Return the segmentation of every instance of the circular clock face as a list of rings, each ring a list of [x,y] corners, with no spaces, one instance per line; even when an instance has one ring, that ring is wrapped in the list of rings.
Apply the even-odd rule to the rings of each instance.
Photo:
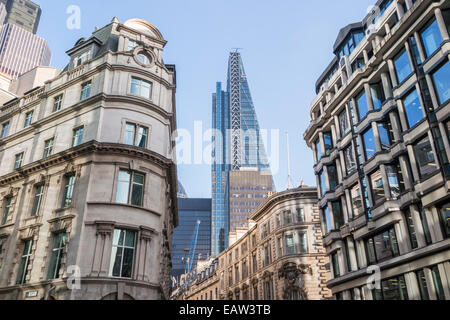
[[[152,61],[151,62],[151,57],[146,53],[142,51],[138,53],[137,53],[136,57],[139,62],[144,65],[150,65]]]

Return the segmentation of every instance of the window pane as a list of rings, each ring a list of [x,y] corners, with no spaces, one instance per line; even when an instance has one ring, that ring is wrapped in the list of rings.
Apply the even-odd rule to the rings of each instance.
[[[340,125],[341,135],[344,136],[350,131],[349,121],[348,120],[347,112],[345,109],[339,116],[339,121]]]
[[[440,218],[441,224],[442,222],[444,236],[448,237],[446,238],[450,237],[450,203],[447,203],[441,207],[440,210]]]
[[[320,139],[318,139],[315,145],[316,145],[316,153],[317,159],[319,162],[322,157],[321,145],[320,140]]]
[[[369,110],[368,108],[368,104],[366,95],[364,90],[357,96],[356,100],[358,113],[359,113],[359,117],[360,121],[365,118]]]
[[[410,128],[414,127],[414,126],[425,118],[423,110],[420,101],[419,97],[416,90],[412,91],[407,97],[403,99],[403,103],[405,110],[406,116],[408,121],[409,127]]]
[[[359,185],[355,185],[351,190],[351,196],[353,211],[354,216],[356,217],[364,213],[363,205],[361,197],[361,191]]]
[[[409,76],[412,72],[412,71],[408,55],[408,54],[405,48],[394,58],[394,62],[396,70],[398,80],[399,84],[403,83]]]
[[[371,158],[377,151],[376,146],[375,139],[372,128],[371,128],[368,130],[363,134],[364,148],[365,155],[367,160]]]
[[[330,165],[327,167],[329,182],[330,190],[335,190],[338,184],[338,178],[337,169],[336,165]]]
[[[326,184],[324,171],[323,170],[319,173],[320,181],[320,187],[322,195],[322,197],[326,194],[327,190]]]
[[[442,283],[438,266],[434,266],[431,270],[437,298],[439,300],[445,300],[444,288],[443,287]]]
[[[39,214],[40,209],[42,200],[44,186],[42,185],[35,188],[35,195],[32,209],[31,216],[35,216]]]
[[[381,109],[382,106],[385,100],[385,98],[382,83],[380,82],[378,83],[373,84],[370,86],[372,98],[374,109],[377,110]]]
[[[396,164],[386,165],[386,175],[387,173],[389,188],[390,186],[391,197],[395,199],[399,197],[401,193],[405,190],[403,175],[399,163],[394,163]]]
[[[429,141],[428,137],[426,137],[423,139],[414,146],[414,150],[416,158],[417,165],[418,165],[421,178],[426,176],[436,171],[437,170],[437,166],[435,162],[435,158],[430,141]]]
[[[370,176],[371,182],[373,200],[375,204],[375,205],[379,204],[385,200],[384,186],[381,172],[382,171],[378,170]]]
[[[440,105],[444,104],[446,102],[450,99],[450,62],[447,61],[445,64],[432,75],[434,82],[435,87],[439,100]]]
[[[356,171],[357,163],[356,165],[356,160],[353,147],[351,144],[349,147],[348,147],[344,150],[344,154],[346,169],[347,174],[349,175]]]
[[[436,20],[433,20],[432,22],[427,25],[421,33],[421,37],[425,51],[427,57],[431,56],[440,46],[443,40],[440,32],[438,24]]]
[[[341,203],[339,202],[334,202],[332,203],[333,215],[334,219],[335,229],[340,229],[344,224],[344,220]]]
[[[382,150],[389,150],[391,146],[394,142],[394,138],[392,126],[390,122],[391,121],[385,121],[377,124],[379,133]]]
[[[429,294],[428,291],[428,287],[425,275],[424,270],[421,270],[416,273],[417,277],[422,300],[430,300]]]
[[[333,148],[333,145],[332,136],[331,132],[326,132],[324,133],[323,134],[324,143],[325,147],[325,156],[329,156],[330,155]]]
[[[125,171],[120,171],[119,174],[117,190],[116,195],[116,201],[117,203],[126,204],[128,203],[129,196],[130,182],[131,177],[129,172]]]
[[[323,208],[323,217],[325,221],[326,233],[331,232],[329,231],[333,230],[332,226],[331,225],[331,221],[328,206]]]
[[[130,145],[134,145],[135,133],[136,128],[135,125],[127,123],[126,126],[126,128],[124,140],[124,144]]]
[[[148,129],[144,127],[140,127],[139,130],[138,142],[138,146],[141,148],[145,148],[147,143]]]
[[[143,190],[144,176],[140,174],[135,173],[133,177],[133,186],[131,204],[134,205],[138,206],[142,206],[143,200]]]

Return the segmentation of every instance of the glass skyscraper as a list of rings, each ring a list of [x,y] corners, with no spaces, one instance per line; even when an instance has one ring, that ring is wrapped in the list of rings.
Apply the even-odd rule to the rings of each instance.
[[[236,172],[233,176],[236,182],[244,179],[239,179],[237,172],[253,171],[270,177],[270,184],[262,186],[245,185],[241,187],[234,185],[235,190],[249,190],[248,197],[252,197],[252,191],[266,190],[268,192],[273,190],[273,183],[265,150],[244,67],[240,53],[236,51],[230,53],[228,69],[227,91],[223,90],[221,82],[217,83],[212,103],[213,111],[213,129],[217,130],[213,140],[212,189],[212,224],[211,245],[212,255],[216,256],[228,247],[228,235],[230,231],[230,199],[233,195],[230,189],[230,172]],[[261,203],[257,201],[248,201],[250,208],[239,210],[248,216],[250,211]]]

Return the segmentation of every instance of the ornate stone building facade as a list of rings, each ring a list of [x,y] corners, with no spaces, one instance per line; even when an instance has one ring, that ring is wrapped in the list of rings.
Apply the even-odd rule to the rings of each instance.
[[[323,300],[331,297],[331,292],[326,286],[326,282],[330,279],[329,262],[322,245],[322,235],[317,204],[317,192],[316,188],[303,187],[271,195],[250,217],[249,228],[237,228],[235,232],[230,234],[230,247],[222,253],[207,267],[187,276],[185,280],[175,292],[174,298],[189,300]]]
[[[316,84],[317,96],[311,105],[311,123],[303,137],[314,153],[315,167],[320,194],[319,205],[323,224],[324,244],[331,259],[333,278],[328,284],[337,300],[450,300],[450,90],[450,2],[425,0],[385,0],[376,2],[376,8],[360,22],[349,25],[341,30],[334,45],[335,57]],[[372,284],[371,279],[375,270],[381,281]]]
[[[22,96],[4,104],[0,111],[0,299],[168,299],[170,284],[170,251],[173,228],[177,225],[177,175],[173,149],[172,134],[176,128],[175,92],[176,88],[175,66],[163,64],[162,55],[166,42],[160,32],[147,21],[133,19],[121,24],[116,17],[110,24],[97,30],[87,39],[81,39],[67,52],[71,62],[60,74]]]

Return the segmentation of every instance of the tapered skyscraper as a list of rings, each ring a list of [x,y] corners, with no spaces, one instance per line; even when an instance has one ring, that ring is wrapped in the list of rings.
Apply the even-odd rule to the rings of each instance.
[[[250,213],[259,206],[274,188],[272,176],[251,95],[245,71],[240,53],[236,51],[229,54],[227,91],[223,91],[221,82],[217,83],[216,91],[213,95],[213,127],[217,133],[214,138],[214,143],[212,173],[212,253],[214,257],[228,247],[228,235],[238,227],[247,225],[247,219]]]

